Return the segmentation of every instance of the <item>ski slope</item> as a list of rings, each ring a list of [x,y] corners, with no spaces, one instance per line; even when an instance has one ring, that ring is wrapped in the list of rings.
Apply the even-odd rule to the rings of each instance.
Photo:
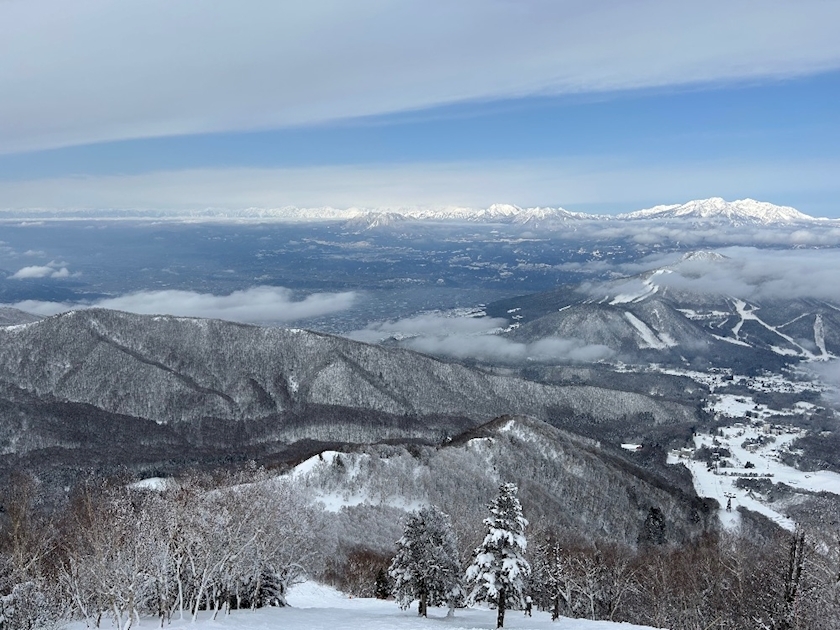
[[[685,458],[675,451],[669,454],[668,463],[683,463],[691,472],[696,492],[699,496],[715,498],[720,505],[719,517],[722,525],[730,529],[740,524],[737,508],[741,506],[764,515],[786,529],[793,531],[797,524],[783,513],[783,506],[775,502],[768,502],[760,493],[738,487],[734,484],[740,476],[766,478],[775,483],[783,483],[793,488],[809,492],[828,492],[840,495],[840,475],[830,471],[802,471],[784,464],[780,460],[780,453],[789,447],[796,438],[804,434],[803,430],[791,426],[773,425],[763,423],[745,424],[740,422],[722,429],[720,435],[699,433],[694,436],[695,447],[723,447],[731,453],[726,466],[707,466],[706,462]],[[732,499],[732,510],[727,512],[726,507],[728,499]]]

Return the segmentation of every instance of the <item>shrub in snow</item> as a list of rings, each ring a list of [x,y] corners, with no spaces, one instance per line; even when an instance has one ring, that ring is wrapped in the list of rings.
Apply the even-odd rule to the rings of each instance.
[[[36,582],[28,581],[14,586],[10,594],[0,597],[0,630],[46,630],[57,626],[59,615],[54,597],[48,597]]]
[[[498,497],[489,506],[491,516],[484,521],[489,529],[480,547],[475,550],[475,559],[467,571],[466,580],[473,588],[467,600],[471,603],[485,601],[498,607],[497,627],[503,627],[505,610],[509,608],[521,608],[524,604],[525,581],[530,573],[530,567],[525,557],[526,546],[525,527],[529,524],[523,516],[516,485],[508,483],[500,486]]]
[[[414,599],[419,600],[418,615],[426,616],[428,605],[436,606],[446,603],[453,609],[456,599],[461,596],[460,567],[457,542],[448,516],[435,507],[425,507],[411,514],[406,523],[403,536],[397,541],[397,552],[390,566],[389,573],[393,580],[392,591],[401,607],[408,608]]]

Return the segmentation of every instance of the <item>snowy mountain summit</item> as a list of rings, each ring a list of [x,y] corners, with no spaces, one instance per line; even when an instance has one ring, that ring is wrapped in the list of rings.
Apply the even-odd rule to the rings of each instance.
[[[681,258],[681,262],[692,262],[696,261],[705,262],[720,262],[729,260],[729,257],[714,251],[704,250],[697,250],[684,254]]]
[[[662,205],[647,209],[620,215],[616,218],[632,220],[637,219],[687,219],[702,222],[727,222],[735,225],[750,224],[768,225],[772,224],[816,221],[816,219],[791,207],[774,205],[770,203],[747,199],[728,202],[718,196],[707,199],[690,201],[684,204]]]

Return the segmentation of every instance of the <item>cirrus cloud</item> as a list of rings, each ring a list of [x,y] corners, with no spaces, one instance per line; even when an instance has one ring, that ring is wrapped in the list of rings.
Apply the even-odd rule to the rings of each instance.
[[[12,152],[133,138],[274,128],[412,110],[448,103],[533,95],[591,92],[800,75],[840,68],[836,29],[840,16],[838,3],[819,0],[784,1],[710,0],[700,3],[659,0],[581,2],[577,0],[407,0],[402,2],[319,0],[297,3],[250,0],[235,3],[153,0],[39,0],[0,2],[0,32],[4,62],[0,71],[0,148]]]

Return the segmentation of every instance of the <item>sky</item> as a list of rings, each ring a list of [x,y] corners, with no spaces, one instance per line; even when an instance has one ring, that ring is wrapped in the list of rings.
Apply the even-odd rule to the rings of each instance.
[[[840,3],[823,0],[711,0],[701,3],[676,3],[669,0],[387,0],[207,3],[196,0],[0,0],[0,209],[67,208],[167,210],[295,206],[382,207],[512,204],[611,213],[705,197],[753,198],[794,207],[814,216],[840,217],[840,42]]]

